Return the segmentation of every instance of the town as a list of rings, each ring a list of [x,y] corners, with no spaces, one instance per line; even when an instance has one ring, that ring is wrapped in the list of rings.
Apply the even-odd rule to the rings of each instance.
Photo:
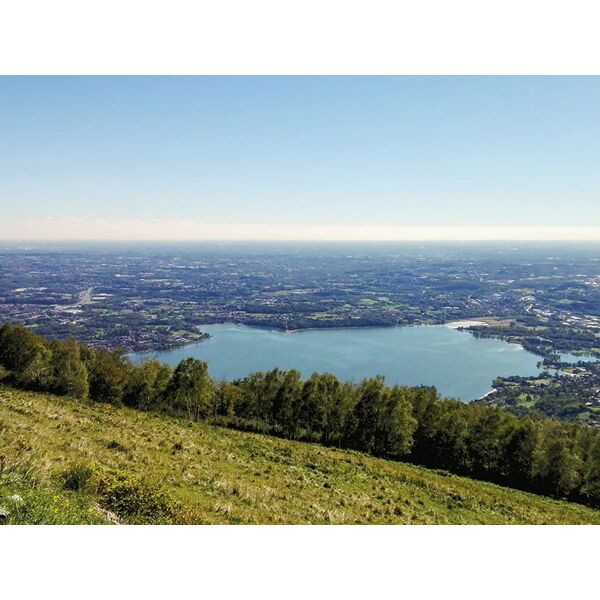
[[[544,357],[557,351],[600,355],[600,261],[597,247],[588,243],[569,247],[559,244],[420,244],[240,244],[120,245],[4,246],[0,251],[0,321],[22,322],[48,337],[74,336],[93,347],[121,347],[129,351],[158,350],[182,345],[202,338],[201,324],[229,322],[287,330],[307,328],[436,324],[463,319],[479,320],[486,325],[472,328],[477,335],[498,337],[519,343]]]

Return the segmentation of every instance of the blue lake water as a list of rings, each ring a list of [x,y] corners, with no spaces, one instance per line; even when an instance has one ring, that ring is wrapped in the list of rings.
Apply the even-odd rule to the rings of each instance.
[[[201,330],[212,336],[209,340],[166,351],[131,355],[134,360],[150,357],[155,357],[174,366],[184,358],[193,357],[207,361],[213,378],[230,380],[244,376],[252,372],[268,370],[277,367],[284,369],[297,368],[305,377],[314,372],[331,372],[343,380],[357,382],[367,376],[384,375],[388,384],[423,385],[435,385],[441,394],[468,401],[481,397],[492,389],[491,384],[495,377],[513,375],[530,376],[540,372],[537,365],[541,358],[525,350],[519,345],[493,339],[478,339],[469,333],[443,326],[389,327],[325,329],[287,332],[229,324],[201,325]],[[563,354],[565,360],[577,359]]]

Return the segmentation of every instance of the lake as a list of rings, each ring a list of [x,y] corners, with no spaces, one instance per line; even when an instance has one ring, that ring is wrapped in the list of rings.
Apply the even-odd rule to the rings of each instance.
[[[467,332],[444,326],[388,327],[324,329],[287,332],[230,324],[201,325],[201,330],[212,336],[209,340],[166,351],[134,354],[132,358],[136,361],[146,357],[155,357],[174,366],[184,358],[192,357],[208,361],[212,377],[229,380],[245,376],[251,372],[268,370],[277,367],[284,369],[297,368],[306,378],[313,372],[331,372],[342,380],[358,382],[365,377],[379,374],[384,375],[388,384],[423,385],[435,385],[442,395],[468,401],[479,398],[491,390],[491,384],[494,377],[514,375],[529,376],[540,372],[537,365],[541,358],[525,350],[519,345],[493,339],[479,339]]]

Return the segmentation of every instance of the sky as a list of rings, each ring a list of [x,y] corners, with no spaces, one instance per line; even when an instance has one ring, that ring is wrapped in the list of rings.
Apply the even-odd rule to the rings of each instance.
[[[15,77],[0,78],[0,239],[600,239],[600,77]]]

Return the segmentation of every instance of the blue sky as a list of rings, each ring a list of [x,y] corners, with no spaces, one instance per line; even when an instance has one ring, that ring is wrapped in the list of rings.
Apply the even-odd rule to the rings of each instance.
[[[228,227],[240,237],[252,229],[257,237],[270,237],[272,231],[317,231],[317,227],[377,232],[377,228],[505,228],[569,229],[600,226],[600,78],[554,77],[445,77],[289,77],[223,78],[205,77],[23,78],[1,77],[0,82],[0,203],[5,225],[0,225],[0,236],[57,237],[65,224],[86,223],[81,237],[125,237],[134,220],[139,234],[147,222],[156,223],[150,237],[160,236],[161,221],[185,222],[192,237],[193,225]],[[118,235],[102,230],[115,221],[121,223]]]

